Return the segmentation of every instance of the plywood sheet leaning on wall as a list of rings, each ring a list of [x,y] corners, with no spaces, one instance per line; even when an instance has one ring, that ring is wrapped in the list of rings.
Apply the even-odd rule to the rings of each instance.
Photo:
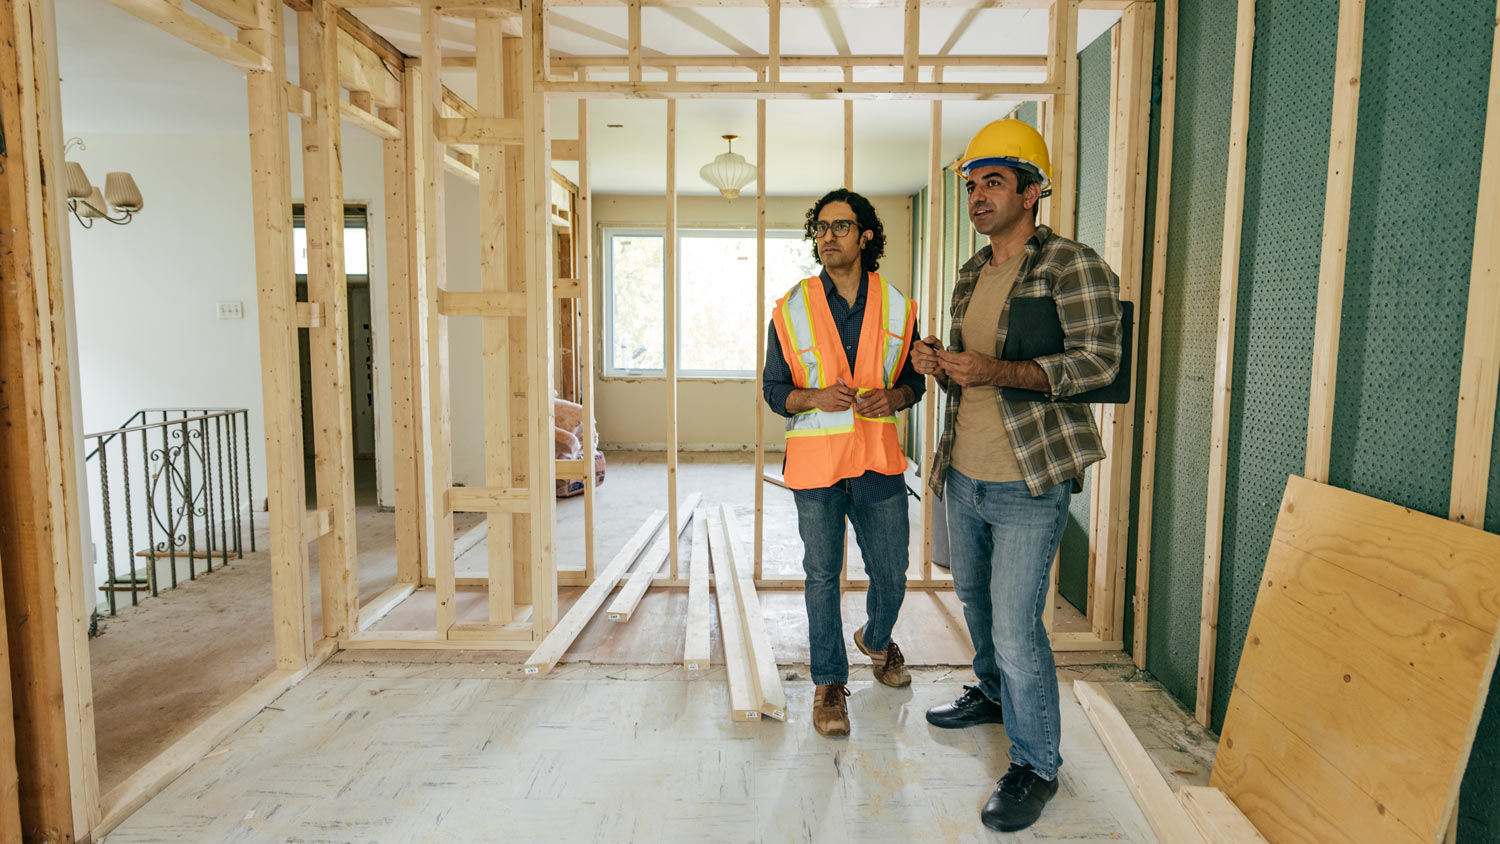
[[[1435,842],[1448,827],[1496,661],[1500,604],[1500,537],[1354,493],[1293,476],[1288,481],[1238,670],[1211,779],[1271,842]]]

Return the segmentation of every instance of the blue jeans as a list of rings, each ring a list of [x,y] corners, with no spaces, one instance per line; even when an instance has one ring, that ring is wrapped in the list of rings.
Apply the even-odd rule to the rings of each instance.
[[[855,503],[847,480],[834,485],[827,501],[814,501],[803,495],[796,495],[799,531],[804,546],[805,600],[808,619],[812,677],[815,685],[847,684],[848,666],[841,616],[840,578],[842,567],[846,516],[852,523],[870,582],[867,594],[867,622],[861,639],[868,649],[878,651],[888,647],[906,588],[909,528],[905,494],[896,494],[874,502]]]
[[[951,572],[975,649],[973,666],[982,692],[1002,706],[1005,726],[1011,741],[1011,762],[1030,765],[1041,777],[1054,780],[1061,765],[1059,691],[1052,649],[1043,621],[1052,565],[1066,521],[1072,482],[1065,481],[1033,498],[1024,482],[980,482],[950,468],[946,477],[945,497],[951,554]]]

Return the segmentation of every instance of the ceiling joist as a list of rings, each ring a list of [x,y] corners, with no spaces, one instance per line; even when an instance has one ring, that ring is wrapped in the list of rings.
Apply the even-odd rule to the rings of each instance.
[[[758,51],[736,38],[728,31],[709,20],[700,12],[693,9],[666,7],[662,12],[685,24],[740,56],[753,56],[760,55]]]

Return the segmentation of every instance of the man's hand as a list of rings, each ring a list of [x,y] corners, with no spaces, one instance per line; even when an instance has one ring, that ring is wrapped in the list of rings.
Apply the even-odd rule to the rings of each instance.
[[[877,388],[869,390],[858,396],[854,404],[855,412],[863,417],[875,419],[891,416],[905,404],[903,389],[899,387],[891,390]]]
[[[929,335],[913,345],[910,354],[913,367],[918,374],[942,376],[943,372],[939,357],[942,347],[941,343],[937,337]]]
[[[998,385],[1001,362],[995,358],[978,352],[970,351],[959,352],[939,351],[937,355],[939,365],[948,378],[962,387]]]
[[[795,412],[812,409],[828,412],[837,412],[850,409],[856,397],[856,390],[841,382],[823,389],[796,390],[793,394],[801,393]],[[792,405],[791,396],[787,404]]]

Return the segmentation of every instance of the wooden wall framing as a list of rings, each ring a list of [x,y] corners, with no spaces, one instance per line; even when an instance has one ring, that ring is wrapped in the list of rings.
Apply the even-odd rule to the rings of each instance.
[[[0,545],[6,558],[5,609],[55,621],[8,655],[18,665],[41,657],[65,703],[65,719],[31,720],[38,699],[17,696],[16,745],[67,762],[41,792],[22,788],[17,816],[24,825],[39,818],[76,838],[102,835],[266,700],[302,678],[337,648],[531,648],[556,624],[559,575],[554,557],[555,465],[551,452],[554,301],[576,297],[587,333],[592,305],[586,101],[596,97],[633,96],[667,99],[725,97],[757,101],[759,291],[764,289],[766,106],[768,99],[825,97],[845,100],[845,182],[853,183],[853,99],[898,96],[932,100],[932,212],[942,178],[941,101],[1017,94],[1046,103],[1052,142],[1061,146],[1056,181],[1063,197],[1048,209],[1068,232],[1075,178],[1077,12],[1081,8],[1120,8],[1148,34],[1153,6],[1146,0],[1031,0],[1054,11],[1047,56],[995,58],[994,68],[1046,67],[1047,80],[1036,83],[944,82],[942,72],[955,58],[919,55],[920,1],[898,0],[906,15],[903,51],[896,57],[850,56],[841,84],[786,82],[779,69],[815,61],[781,54],[778,41],[765,57],[734,57],[761,64],[755,83],[679,81],[672,67],[665,82],[645,78],[662,60],[640,48],[640,8],[657,0],[632,0],[628,83],[591,80],[591,64],[550,60],[545,9],[560,0],[527,0],[503,9],[421,2],[424,63],[408,59],[368,29],[335,0],[297,2],[300,80],[286,80],[283,5],[275,0],[206,3],[240,34],[229,38],[166,0],[114,0],[110,2],[247,72],[258,307],[264,397],[276,672],[101,802],[93,756],[82,595],[72,578],[81,569],[72,463],[64,339],[48,332],[61,301],[56,188],[17,180],[61,155],[54,86],[35,81],[56,78],[50,0],[2,0],[16,49],[0,55],[32,75],[4,120],[31,119],[23,128],[4,127],[31,169],[7,167],[1,212],[25,217],[26,242],[5,243],[4,261],[30,261],[31,273],[5,274],[33,287],[0,287],[6,337],[34,337],[35,358],[16,357],[18,345],[0,344],[0,385],[20,384],[47,424],[12,428],[42,442],[0,442],[0,482],[32,483],[38,534]],[[358,597],[348,384],[348,339],[339,222],[343,202],[340,148],[344,123],[383,139],[396,489],[398,583],[361,607]],[[460,316],[483,319],[488,413],[485,487],[456,488],[450,472],[446,320]],[[484,217],[483,292],[463,299],[447,291],[442,182],[451,172],[480,185]],[[566,156],[580,161],[574,279],[553,278],[550,160]],[[475,17],[479,47],[471,63],[481,82],[478,110],[444,89],[438,25],[443,15]],[[293,295],[289,114],[301,117],[310,257],[308,320]],[[318,486],[317,519],[306,518],[300,392],[290,388],[298,370],[297,331],[311,331]],[[487,513],[492,540],[489,576],[462,583],[453,566],[453,512],[476,509]],[[384,613],[428,586],[436,595],[433,630],[393,635],[371,629]],[[552,141],[546,104],[555,97],[578,99],[580,131],[577,141]],[[489,590],[487,621],[459,623],[456,594],[475,585]],[[311,629],[309,541],[319,541],[322,635]],[[762,578],[762,495],[757,491],[753,586],[794,589],[798,582]],[[925,529],[917,588],[952,588],[931,566],[930,529]],[[589,551],[580,585],[593,581],[591,452],[584,462]],[[901,82],[860,82],[853,68],[885,64],[904,69]],[[930,257],[927,326],[937,331],[941,267]],[[924,407],[927,465],[936,429],[936,400]],[[583,378],[586,449],[592,445],[591,379]],[[1059,640],[1060,648],[1119,646],[1115,638]],[[4,460],[21,453],[48,455],[48,469]],[[674,534],[668,586],[681,586]],[[764,462],[763,422],[757,410],[757,470]],[[776,32],[784,0],[765,5]],[[33,606],[50,587],[52,614]],[[584,373],[592,372],[592,343],[584,341]],[[1141,135],[1145,119],[1134,115],[1128,139]],[[0,831],[10,817],[0,800]]]
[[[60,171],[63,155],[54,14],[48,0],[0,0],[0,109],[0,331],[0,525],[6,651],[6,718],[0,728],[0,746],[13,750],[0,763],[0,832],[6,840],[84,840],[99,815],[98,787],[82,558],[78,521],[79,496],[68,344],[64,258],[67,214],[58,181],[45,175]]]
[[[1176,90],[1177,0],[1165,0],[1161,5],[1163,24],[1162,89],[1151,288],[1150,292],[1142,421],[1142,448],[1137,517],[1137,563],[1134,596],[1134,618],[1133,659],[1138,668],[1145,669],[1149,606],[1151,558],[1151,541],[1155,483],[1155,459],[1160,386],[1161,349],[1166,291],[1166,265],[1169,225]]]
[[[1245,176],[1255,12],[1255,0],[1238,0],[1236,40],[1221,260],[1221,274],[1215,366],[1202,591],[1199,652],[1195,713],[1198,722],[1208,726],[1211,712],[1219,598],[1219,571],[1225,503],[1230,394],[1232,375]]]

